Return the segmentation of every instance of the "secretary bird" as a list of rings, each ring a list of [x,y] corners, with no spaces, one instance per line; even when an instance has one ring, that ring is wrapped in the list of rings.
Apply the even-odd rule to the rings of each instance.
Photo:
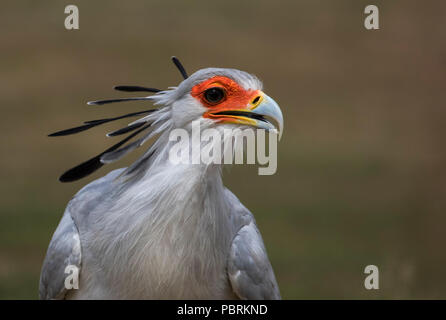
[[[281,299],[279,289],[260,234],[252,214],[222,182],[220,164],[173,163],[168,159],[171,142],[168,135],[175,127],[191,131],[191,123],[196,119],[202,128],[214,128],[221,131],[225,128],[259,128],[275,130],[275,126],[265,117],[272,118],[278,125],[279,137],[283,129],[283,117],[279,107],[274,100],[262,92],[262,84],[255,76],[235,69],[213,68],[200,69],[189,77],[177,58],[171,58],[185,79],[177,86],[165,90],[136,86],[117,86],[116,90],[131,92],[152,92],[149,96],[88,102],[95,105],[117,102],[140,100],[153,102],[156,108],[105,119],[87,121],[81,126],[53,133],[49,136],[60,136],[77,133],[108,122],[131,117],[144,116],[125,127],[106,134],[110,137],[132,132],[128,137],[91,159],[65,172],[60,178],[61,182],[75,181],[92,173],[105,164],[114,162],[152,138],[156,140],[140,158],[129,167],[115,170],[85,186],[69,202],[49,245],[41,272],[39,294],[41,299]],[[66,283],[68,266],[77,270],[78,287],[68,287]],[[140,138],[124,146],[131,138],[143,134]]]

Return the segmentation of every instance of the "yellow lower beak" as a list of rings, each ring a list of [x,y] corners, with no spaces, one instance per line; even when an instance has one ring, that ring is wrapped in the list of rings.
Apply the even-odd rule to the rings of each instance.
[[[283,116],[280,108],[276,102],[264,93],[263,92],[259,102],[244,109],[232,109],[207,114],[210,118],[219,119],[224,122],[229,123],[234,123],[252,126],[258,128],[265,129],[269,131],[278,131],[280,140],[283,130]],[[271,117],[278,125],[278,129],[265,118],[266,117]]]

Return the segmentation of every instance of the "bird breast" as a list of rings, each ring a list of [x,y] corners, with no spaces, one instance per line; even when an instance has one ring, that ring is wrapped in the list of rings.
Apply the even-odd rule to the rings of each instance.
[[[179,166],[153,169],[151,174],[121,192],[104,218],[100,236],[96,233],[90,236],[90,244],[97,253],[96,257],[109,257],[109,261],[95,261],[93,265],[111,264],[113,268],[104,267],[106,283],[113,279],[114,292],[134,295],[130,298],[228,298],[232,295],[226,275],[226,262],[231,241],[235,231],[231,224],[230,211],[224,197],[224,190],[219,170],[204,172],[201,166]],[[207,167],[204,171],[214,169]],[[133,288],[128,293],[127,288]]]

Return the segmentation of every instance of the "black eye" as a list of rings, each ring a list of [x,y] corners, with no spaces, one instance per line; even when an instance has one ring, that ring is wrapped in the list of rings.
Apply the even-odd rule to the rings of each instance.
[[[204,96],[207,101],[208,102],[214,104],[218,103],[225,97],[225,93],[223,89],[219,87],[208,88],[204,93]]]

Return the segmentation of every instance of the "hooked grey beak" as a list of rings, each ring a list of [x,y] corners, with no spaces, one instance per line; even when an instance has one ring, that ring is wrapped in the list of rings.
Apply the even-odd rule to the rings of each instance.
[[[257,120],[257,127],[269,130],[278,130],[279,134],[279,139],[280,141],[283,131],[283,116],[280,108],[276,102],[272,98],[267,95],[263,93],[262,95],[262,99],[258,105],[254,106],[250,111],[261,116],[268,116],[275,120],[278,124],[279,128],[278,129],[273,125],[265,119],[266,121],[261,120]]]

